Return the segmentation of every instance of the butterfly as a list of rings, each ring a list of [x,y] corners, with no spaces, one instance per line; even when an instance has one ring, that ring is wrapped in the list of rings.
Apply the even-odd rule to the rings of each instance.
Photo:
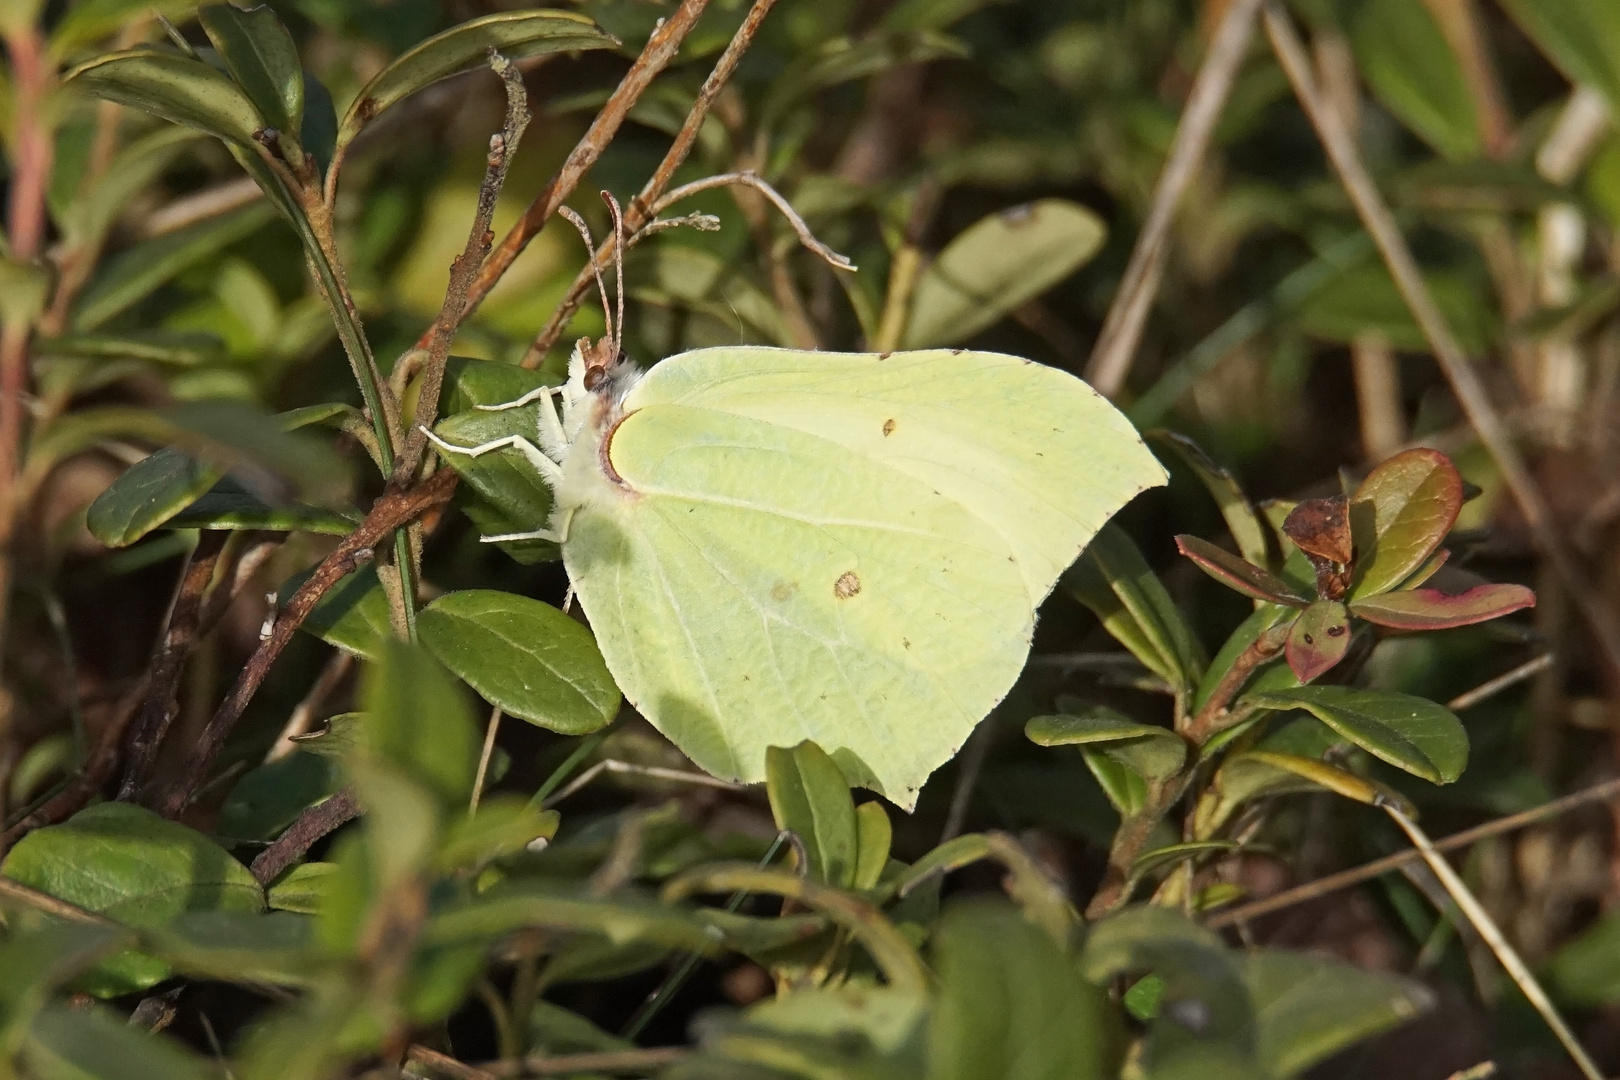
[[[567,383],[537,390],[497,409],[541,402],[534,441],[519,435],[465,448],[434,439],[446,456],[517,448],[554,493],[550,519],[529,532],[484,537],[488,541],[543,539],[559,544],[570,581],[611,673],[630,703],[698,765],[715,776],[745,782],[764,780],[766,748],[813,740],[832,756],[848,779],[910,810],[925,779],[951,756],[1010,688],[1026,663],[1039,605],[1098,529],[1135,494],[1166,481],[1165,473],[1126,418],[1086,384],[1066,372],[1011,355],[958,349],[875,353],[842,353],[747,346],[697,349],[666,358],[644,372],[622,352],[623,294],[621,265],[618,312],[600,341],[582,339],[571,354]]]

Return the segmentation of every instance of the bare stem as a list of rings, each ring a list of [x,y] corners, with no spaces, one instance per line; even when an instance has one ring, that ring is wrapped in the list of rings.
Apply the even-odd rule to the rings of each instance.
[[[468,308],[468,295],[479,269],[490,252],[493,239],[491,228],[496,204],[520,140],[530,120],[523,78],[513,63],[490,48],[489,64],[503,82],[508,106],[502,130],[490,139],[485,175],[480,188],[475,218],[463,251],[452,263],[449,281],[441,310],[430,328],[414,421],[395,466],[391,482],[401,485],[417,472],[426,442],[426,431],[435,421],[450,346]]]
[[[714,101],[729,80],[776,0],[755,0],[754,4],[706,79],[675,138],[657,168],[638,194],[625,209],[624,222],[632,244],[657,215],[648,208],[664,193],[674,174],[687,158]],[[589,289],[595,273],[606,266],[612,255],[614,239],[611,235],[580,273],[523,358],[522,367],[536,368],[558,338]]]

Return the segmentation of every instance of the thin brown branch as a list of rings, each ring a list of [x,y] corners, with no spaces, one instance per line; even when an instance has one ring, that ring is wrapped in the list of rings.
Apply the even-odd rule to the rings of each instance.
[[[261,885],[267,885],[304,856],[314,844],[360,814],[361,810],[351,788],[345,787],[320,803],[305,809],[291,825],[253,860],[250,870]]]
[[[560,1076],[587,1072],[639,1075],[650,1074],[689,1055],[692,1051],[684,1046],[651,1048],[551,1056],[534,1056],[515,1061],[490,1062],[482,1066],[477,1080],[523,1076]],[[473,1074],[466,1074],[469,1080],[474,1080]]]
[[[1422,860],[1422,853],[1413,847],[1243,905],[1216,912],[1204,920],[1204,925],[1217,929],[1249,922],[1264,916],[1376,878]],[[1467,847],[1481,840],[1500,835],[1558,816],[1585,805],[1620,797],[1620,779],[1611,779],[1528,810],[1461,831],[1434,842],[1436,850],[1444,852]]]
[[[194,791],[203,783],[226,738],[270,670],[270,666],[323,595],[343,577],[372,557],[372,549],[397,529],[413,521],[425,511],[448,500],[456,487],[456,474],[450,470],[443,470],[410,490],[384,492],[361,523],[321,563],[278,614],[267,637],[245,665],[233,687],[200,734],[177,785],[161,803],[163,814],[175,817],[187,806]]]
[[[1363,164],[1354,141],[1322,99],[1303,46],[1286,12],[1269,0],[1264,11],[1266,29],[1274,49],[1339,178],[1413,314],[1465,415],[1495,462],[1545,557],[1569,589],[1595,638],[1611,685],[1620,686],[1620,621],[1570,551],[1546,501],[1519,452],[1506,425],[1434,299],[1395,220]]]
[[[252,204],[264,198],[264,192],[251,177],[241,177],[201,189],[177,198],[154,211],[139,223],[140,235],[147,239],[159,237]]]
[[[161,744],[176,714],[178,687],[186,661],[198,635],[206,594],[211,584],[230,533],[225,531],[203,530],[183,572],[148,667],[146,693],[130,733],[126,751],[124,774],[118,797],[120,801],[132,801],[154,768]]]
[[[657,75],[667,66],[708,5],[709,0],[683,0],[675,12],[660,21],[643,50],[562,165],[483,264],[469,291],[463,318],[471,315],[534,237],[568,197],[614,137],[629,112]],[[417,343],[423,349],[429,345],[427,333]]]
[[[396,464],[391,482],[401,486],[416,474],[426,443],[426,430],[435,422],[449,349],[468,309],[468,295],[479,269],[490,252],[494,236],[491,228],[496,204],[522,135],[531,119],[522,75],[514,65],[491,47],[488,62],[504,84],[507,106],[502,130],[490,138],[485,174],[480,189],[474,220],[463,252],[453,261],[443,304],[427,334],[428,341],[414,420]]]
[[[1235,78],[1248,51],[1259,0],[1232,0],[1226,8],[1192,88],[1168,158],[1156,186],[1150,210],[1088,363],[1086,378],[1103,396],[1116,397],[1123,385],[1139,344],[1145,319],[1162,276],[1170,228],[1182,197],[1200,165]]]
[[[113,926],[112,921],[78,906],[8,878],[0,877],[0,902],[15,902],[51,916],[69,921]]]
[[[406,1059],[441,1074],[453,1080],[496,1080],[496,1074],[480,1068],[466,1064],[448,1055],[419,1044],[413,1044],[407,1050]]]
[[[1224,726],[1230,703],[1257,668],[1282,653],[1285,647],[1290,623],[1279,626],[1274,626],[1264,631],[1236,657],[1214,687],[1198,712],[1190,717],[1186,725],[1185,735],[1199,746]]]
[[[776,0],[755,0],[754,4],[705,81],[666,154],[641,191],[625,208],[624,223],[631,242],[651,224],[656,215],[650,208],[663,194],[675,173],[688,156],[715,100],[732,75]],[[611,235],[580,273],[523,358],[522,367],[536,368],[558,338],[589,289],[595,273],[606,266],[611,258],[615,241]]]

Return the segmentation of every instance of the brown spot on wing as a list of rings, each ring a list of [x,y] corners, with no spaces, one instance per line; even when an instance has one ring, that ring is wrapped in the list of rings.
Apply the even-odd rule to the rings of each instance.
[[[885,420],[882,426],[882,432],[884,436],[888,436],[892,434],[896,427],[896,419],[890,418]]]
[[[786,602],[794,596],[799,588],[798,583],[782,580],[773,585],[771,592],[772,598],[778,602]]]
[[[861,589],[861,583],[859,577],[852,571],[846,571],[835,581],[833,589],[836,597],[840,599],[848,599],[859,593]]]

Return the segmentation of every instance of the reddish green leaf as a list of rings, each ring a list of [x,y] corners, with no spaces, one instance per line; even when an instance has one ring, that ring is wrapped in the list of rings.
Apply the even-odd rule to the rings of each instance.
[[[1296,594],[1287,583],[1270,572],[1245,561],[1206,541],[1190,535],[1178,535],[1176,539],[1179,550],[1214,579],[1254,599],[1304,608],[1309,602]]]
[[[1431,578],[1448,561],[1450,554],[1449,549],[1441,548],[1434,553],[1425,563],[1402,584],[1401,589],[1415,589]]]
[[[1364,598],[1393,590],[1425,562],[1453,525],[1464,501],[1464,486],[1460,474],[1444,453],[1419,447],[1393,456],[1374,469],[1359,487],[1352,500],[1351,521],[1358,553],[1358,580],[1351,592],[1353,598]]]
[[[1528,587],[1510,584],[1483,584],[1456,595],[1448,595],[1436,589],[1424,588],[1392,592],[1354,602],[1351,609],[1356,616],[1378,625],[1401,630],[1435,630],[1469,625],[1499,617],[1534,605],[1537,597]]]
[[[1348,614],[1344,605],[1336,601],[1322,600],[1310,605],[1296,620],[1289,634],[1285,653],[1288,664],[1301,683],[1308,683],[1338,664],[1343,658],[1350,644],[1351,636]]]

